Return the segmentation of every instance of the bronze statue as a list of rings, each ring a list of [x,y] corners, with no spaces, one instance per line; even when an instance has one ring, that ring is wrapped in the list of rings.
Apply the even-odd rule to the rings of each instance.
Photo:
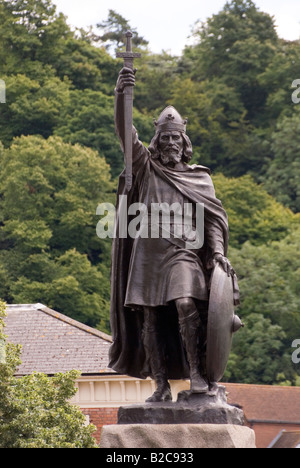
[[[138,202],[148,208],[140,224],[147,227],[148,236],[142,234],[142,226],[137,237],[118,236],[119,220],[117,216],[116,237],[113,242],[111,288],[111,323],[113,342],[110,352],[110,367],[119,373],[139,378],[150,376],[156,381],[157,389],[148,402],[168,401],[172,399],[169,379],[191,379],[191,393],[207,393],[221,376],[227,363],[232,333],[241,326],[237,317],[233,315],[233,306],[238,303],[238,290],[235,273],[227,257],[228,239],[228,220],[221,203],[216,197],[209,169],[199,165],[189,165],[192,155],[192,144],[186,132],[187,123],[173,107],[169,105],[155,123],[155,134],[148,149],[142,144],[134,127],[130,125],[130,161],[125,158],[126,168],[119,178],[118,198],[123,204],[118,206],[118,213]],[[204,206],[204,243],[197,248],[191,247],[184,236],[177,236],[178,218],[171,212],[169,236],[162,235],[164,227],[163,218],[159,217],[155,236],[149,235],[149,211],[152,206],[167,206],[184,208],[188,205],[192,208],[192,224],[195,229],[196,206]],[[124,153],[128,155],[128,125],[126,131],[126,90],[133,89],[135,82],[135,72],[129,62],[120,72],[115,91],[115,118],[116,130]],[[213,320],[208,324],[209,306],[213,272],[216,280],[225,287],[227,296],[229,283],[229,305],[225,314],[229,324],[224,339],[224,350],[215,346],[216,334],[213,323],[219,312],[212,311]],[[207,350],[209,346],[210,352],[209,359],[219,362],[207,369]],[[130,43],[126,50],[130,55]],[[217,336],[218,342],[224,338]]]

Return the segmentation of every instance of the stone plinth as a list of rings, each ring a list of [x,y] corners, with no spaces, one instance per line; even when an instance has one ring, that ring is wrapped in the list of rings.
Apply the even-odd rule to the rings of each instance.
[[[134,424],[132,425],[122,425],[104,426],[102,430],[100,448],[148,448],[152,449],[159,448],[177,449],[218,448],[255,448],[255,438],[254,431],[247,427],[243,426],[215,424],[191,424],[175,425],[169,424],[165,425],[145,424]]]
[[[234,406],[228,404],[225,392],[225,387],[219,385],[215,390],[205,394],[192,394],[188,391],[184,391],[179,393],[177,402],[151,403],[147,403],[140,405],[129,406],[120,408],[118,414],[118,424],[215,424],[244,425],[244,414],[242,410]]]
[[[179,392],[177,402],[148,403],[120,408],[118,414],[118,425],[103,427],[101,437],[100,448],[183,448],[255,448],[255,438],[254,431],[244,425],[244,414],[242,410],[227,403],[225,387],[216,385],[213,390],[205,394],[193,394],[188,391]]]

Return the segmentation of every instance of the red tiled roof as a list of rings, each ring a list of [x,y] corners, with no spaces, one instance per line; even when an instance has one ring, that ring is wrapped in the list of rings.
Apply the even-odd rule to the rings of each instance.
[[[231,404],[237,404],[241,406],[248,422],[282,422],[300,424],[300,387],[269,386],[267,385],[240,384],[224,383],[228,396],[228,402]]]
[[[108,351],[111,344],[111,337],[95,329],[89,327],[66,316],[50,309],[41,304],[33,305],[7,305],[7,316],[5,320],[5,332],[10,342],[22,345],[21,365],[17,371],[17,375],[26,375],[35,372],[42,372],[50,375],[75,369],[85,374],[113,373],[108,367]]]
[[[300,431],[290,431],[282,430],[269,446],[268,448],[300,448]]]

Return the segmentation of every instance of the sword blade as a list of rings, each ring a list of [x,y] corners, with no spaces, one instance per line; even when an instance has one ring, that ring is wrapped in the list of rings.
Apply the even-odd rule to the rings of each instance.
[[[131,87],[127,87],[124,91],[124,111],[125,133],[125,156],[126,174],[125,178],[127,191],[130,191],[132,187],[132,163],[133,159],[132,150],[133,150],[132,143],[132,138],[133,116],[133,90]]]

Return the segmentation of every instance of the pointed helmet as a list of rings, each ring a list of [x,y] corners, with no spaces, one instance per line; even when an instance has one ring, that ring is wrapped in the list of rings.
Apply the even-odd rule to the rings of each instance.
[[[157,132],[176,131],[182,132],[186,132],[187,119],[183,119],[178,112],[173,106],[167,106],[160,115],[157,121],[154,122]]]

